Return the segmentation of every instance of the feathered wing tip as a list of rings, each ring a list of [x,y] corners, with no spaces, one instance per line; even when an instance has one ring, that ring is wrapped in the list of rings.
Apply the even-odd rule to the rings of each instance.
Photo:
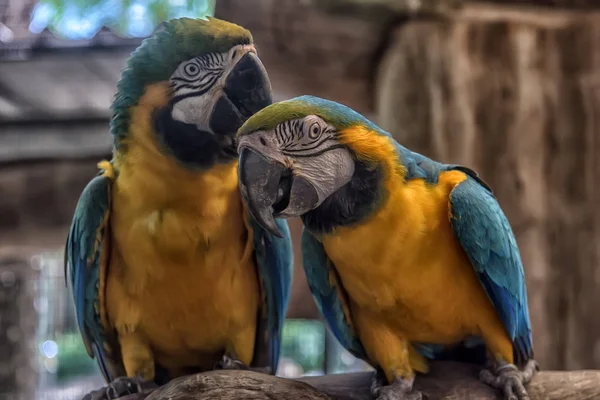
[[[521,367],[525,365],[529,360],[534,359],[534,354],[532,340],[531,332],[528,332],[526,335],[520,336],[515,339],[513,345],[513,352],[514,362],[517,366]]]
[[[144,93],[148,85],[167,80],[181,62],[212,52],[224,53],[236,45],[253,44],[252,34],[246,29],[238,25],[212,17],[206,19],[179,18],[166,21],[161,26],[152,36],[144,40],[140,46],[132,53],[122,71],[120,79],[117,84],[117,89],[111,109],[113,114],[110,127],[114,140],[115,149],[119,150],[121,140],[127,136],[130,119],[129,109],[136,104]]]

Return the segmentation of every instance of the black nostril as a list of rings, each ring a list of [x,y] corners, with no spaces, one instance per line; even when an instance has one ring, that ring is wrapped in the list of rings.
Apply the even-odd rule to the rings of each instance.
[[[264,146],[266,146],[266,140],[262,137],[260,137],[260,143]]]

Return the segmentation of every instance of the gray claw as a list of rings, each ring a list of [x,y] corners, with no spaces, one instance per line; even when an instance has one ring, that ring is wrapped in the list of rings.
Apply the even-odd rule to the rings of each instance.
[[[507,364],[499,366],[494,373],[489,369],[482,370],[480,374],[480,379],[485,383],[495,388],[503,390],[505,400],[529,400],[529,398],[525,385],[528,384],[539,369],[538,363],[534,360],[529,360],[526,365],[523,371],[519,371],[517,367],[513,364]]]
[[[387,383],[387,381],[383,372],[381,369],[377,369],[373,375],[370,388],[371,394],[374,398],[377,398],[380,392],[382,387],[384,387]]]
[[[216,363],[214,369],[217,370],[249,370],[250,368],[240,361],[227,355],[223,355],[222,359]]]
[[[226,355],[223,355],[222,359],[215,364],[214,369],[217,370],[246,370],[269,375],[272,374],[272,369],[270,366],[262,367],[250,367],[241,362],[237,358]]]
[[[153,382],[144,382],[141,377],[132,378],[126,377],[120,377],[109,383],[106,387],[90,392],[84,396],[82,400],[114,400],[127,395],[141,393],[146,389],[157,387]]]
[[[388,385],[387,380],[383,372],[379,368],[373,376],[371,386],[371,393],[374,398],[378,400],[423,400],[427,398],[421,392],[412,390],[414,378],[410,379],[397,378],[392,384]]]

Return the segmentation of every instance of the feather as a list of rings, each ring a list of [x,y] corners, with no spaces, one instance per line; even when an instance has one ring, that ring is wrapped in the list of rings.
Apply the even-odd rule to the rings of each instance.
[[[493,304],[513,344],[515,360],[519,365],[533,357],[532,341],[523,268],[515,237],[508,221],[496,200],[488,189],[471,176],[453,189],[450,195],[451,224],[455,235],[471,262],[485,290]]]
[[[104,300],[103,294],[100,290],[100,281],[106,278],[107,268],[101,261],[105,245],[108,221],[110,210],[110,192],[111,182],[107,176],[101,175],[94,178],[85,188],[78,202],[73,220],[66,244],[65,265],[65,276],[74,301],[78,326],[88,353],[91,357],[96,359],[104,377],[108,381],[112,380],[114,376],[109,369],[109,355],[108,335],[102,323],[101,312]]]
[[[282,238],[275,237],[266,231],[250,216],[250,228],[253,233],[253,243],[263,294],[263,310],[267,311],[260,317],[265,318],[267,347],[269,364],[274,375],[277,369],[279,359],[281,340],[281,336],[291,288],[293,264],[291,237],[288,225],[285,220],[276,220],[279,231],[283,234]],[[264,332],[257,332],[257,344],[255,348],[255,361],[258,354],[265,351],[261,337],[265,337]]]

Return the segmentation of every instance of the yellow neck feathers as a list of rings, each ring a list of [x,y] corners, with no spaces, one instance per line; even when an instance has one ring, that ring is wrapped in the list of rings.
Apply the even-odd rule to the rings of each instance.
[[[204,214],[218,213],[226,198],[238,193],[237,162],[217,165],[206,172],[187,170],[177,163],[175,159],[164,153],[161,149],[152,126],[152,114],[157,108],[167,105],[169,98],[168,82],[160,82],[149,87],[136,106],[132,107],[130,132],[125,144],[126,153],[115,155],[115,165],[119,173],[118,180],[119,190],[127,192],[136,198],[152,199],[152,207],[167,207],[173,204],[187,204]]]
[[[398,190],[398,186],[402,184],[406,171],[405,167],[398,162],[398,156],[395,147],[391,138],[385,136],[372,131],[363,126],[356,126],[340,131],[340,142],[346,145],[353,150],[356,156],[367,165],[378,166],[382,168],[384,188],[388,194]]]

